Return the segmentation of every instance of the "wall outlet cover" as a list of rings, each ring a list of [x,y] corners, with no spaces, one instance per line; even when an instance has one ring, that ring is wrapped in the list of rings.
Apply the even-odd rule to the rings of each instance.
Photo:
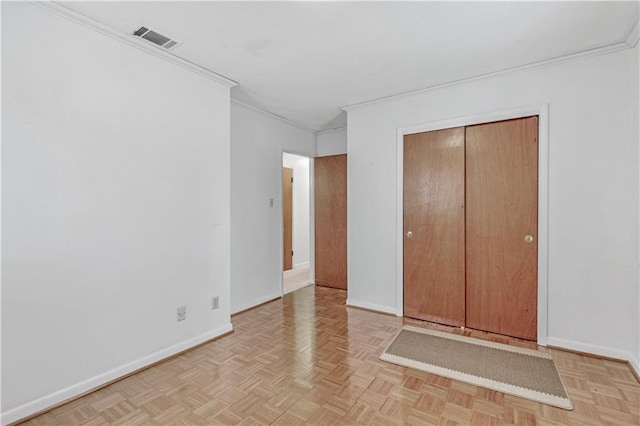
[[[177,321],[182,321],[186,319],[186,306],[182,306],[177,308]]]

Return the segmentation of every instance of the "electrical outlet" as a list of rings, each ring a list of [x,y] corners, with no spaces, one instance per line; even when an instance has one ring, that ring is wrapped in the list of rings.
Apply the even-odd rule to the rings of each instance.
[[[213,298],[212,296],[212,310],[215,310],[219,308],[219,298],[218,296],[214,296]]]
[[[182,321],[186,319],[186,306],[182,306],[177,308],[177,321]]]

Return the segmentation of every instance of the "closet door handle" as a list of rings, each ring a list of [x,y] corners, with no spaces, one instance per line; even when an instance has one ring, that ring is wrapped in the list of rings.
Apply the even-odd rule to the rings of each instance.
[[[413,236],[413,235],[412,231],[408,231],[406,234],[407,239],[408,238],[412,238]]]
[[[524,242],[529,243],[533,242],[534,239],[532,235],[525,235],[524,240]]]

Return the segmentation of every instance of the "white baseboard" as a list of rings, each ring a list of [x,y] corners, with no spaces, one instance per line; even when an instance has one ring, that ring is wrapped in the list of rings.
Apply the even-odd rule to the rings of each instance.
[[[268,302],[278,298],[282,297],[282,289],[280,292],[269,295],[252,301],[247,303],[244,303],[240,305],[231,307],[231,315],[235,314],[242,311],[252,308],[266,302]]]
[[[112,381],[183,351],[215,338],[233,330],[232,324],[230,323],[213,330],[199,335],[133,361],[63,389],[4,412],[0,416],[0,424],[8,424],[20,420],[67,400],[97,388],[104,384]]]
[[[631,354],[627,352],[581,342],[558,338],[552,337],[548,337],[547,344],[554,347],[563,348],[586,353],[617,359],[624,361],[630,361]]]
[[[310,262],[308,261],[300,263],[294,265],[293,269],[297,269],[299,268],[306,267],[310,266]]]
[[[633,369],[634,369],[637,376],[640,377],[640,364],[639,360],[635,356],[631,355],[629,357],[629,363]]]
[[[346,305],[365,309],[394,315],[398,315],[396,310],[395,307],[386,306],[374,304],[366,302],[359,301],[352,299],[346,299]]]

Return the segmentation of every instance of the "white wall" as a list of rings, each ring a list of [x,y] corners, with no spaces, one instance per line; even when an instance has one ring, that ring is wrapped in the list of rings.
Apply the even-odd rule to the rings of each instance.
[[[638,255],[638,184],[639,155],[638,112],[638,47],[634,49],[505,74],[358,107],[348,112],[348,184],[349,220],[348,241],[349,301],[395,312],[396,302],[396,131],[400,127],[549,103],[549,297],[548,328],[549,344],[617,357],[628,358],[638,351]]]
[[[2,238],[2,422],[14,421],[142,366],[230,330],[230,121],[229,88],[145,53],[33,5],[2,2],[2,193],[3,197]],[[187,305],[187,320],[176,323],[176,307]],[[211,311],[211,296],[220,296],[220,309]]]
[[[639,271],[638,274],[639,278],[638,283],[638,292],[637,297],[638,303],[636,307],[637,323],[639,324],[635,343],[636,345],[635,357],[631,361],[632,364],[636,372],[640,375],[640,256],[638,262]],[[634,107],[630,112],[636,116],[640,116],[640,98],[636,98]],[[640,181],[640,167],[638,167],[638,178]],[[640,206],[639,208],[639,233],[640,231]],[[636,87],[636,93],[640,91],[640,88]],[[636,50],[639,43],[636,40]],[[640,123],[638,123],[639,128],[638,133],[640,133]],[[639,150],[639,165],[640,163],[640,148]],[[638,196],[640,204],[640,192]],[[639,184],[639,191],[640,191],[640,182]],[[639,242],[640,240],[640,232],[639,234]],[[639,257],[640,255],[640,248],[639,250]]]
[[[231,312],[237,312],[282,295],[282,255],[281,251],[282,231],[282,159],[283,151],[314,157],[316,153],[315,134],[249,108],[232,101],[231,108],[231,302]],[[274,199],[274,206],[270,207],[270,198]]]
[[[317,143],[318,147],[317,152],[318,157],[343,154],[347,153],[347,127],[319,132],[317,136]]]
[[[309,158],[297,155],[286,153],[283,154],[283,167],[285,167],[293,169],[292,199],[292,233],[293,267],[296,268],[309,265],[310,259],[310,200],[309,196],[310,192],[310,181]]]

